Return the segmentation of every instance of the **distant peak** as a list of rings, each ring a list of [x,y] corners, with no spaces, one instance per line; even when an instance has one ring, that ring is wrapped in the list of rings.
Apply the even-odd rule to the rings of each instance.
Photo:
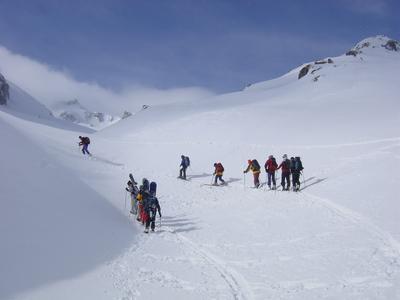
[[[350,50],[345,54],[347,55],[351,55],[356,56],[359,54],[363,53],[367,53],[368,51],[372,51],[372,49],[383,49],[381,50],[400,52],[400,43],[396,40],[395,40],[383,35],[377,35],[379,36],[371,37],[364,39],[358,43]]]

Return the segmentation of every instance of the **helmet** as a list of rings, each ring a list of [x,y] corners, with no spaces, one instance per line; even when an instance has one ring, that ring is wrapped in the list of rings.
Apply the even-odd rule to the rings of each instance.
[[[287,159],[288,158],[287,154],[284,154],[282,158],[285,159]]]

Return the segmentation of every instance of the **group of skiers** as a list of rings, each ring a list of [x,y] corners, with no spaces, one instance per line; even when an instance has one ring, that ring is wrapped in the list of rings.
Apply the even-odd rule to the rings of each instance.
[[[274,156],[270,154],[264,166],[265,170],[267,174],[267,184],[270,189],[276,190],[276,181],[275,172],[281,168],[281,182],[282,190],[290,191],[291,183],[292,181],[293,191],[300,191],[300,175],[303,169],[304,169],[301,160],[299,156],[288,158],[287,154],[284,154],[282,158],[282,162],[278,165]],[[261,171],[261,167],[256,159],[248,159],[248,167],[243,171],[246,173],[252,171],[254,179],[254,185],[256,188],[260,187],[259,175]]]
[[[265,171],[267,175],[267,185],[272,190],[276,190],[276,178],[275,173],[281,168],[281,182],[282,190],[289,191],[292,183],[293,191],[300,191],[300,177],[303,167],[301,160],[299,156],[288,158],[287,154],[284,154],[282,158],[282,162],[278,165],[274,156],[270,154],[264,165]],[[249,159],[247,168],[242,172],[245,173],[252,172],[254,180],[254,188],[260,188],[260,181],[259,177],[261,172],[261,167],[256,159]],[[227,183],[222,178],[224,172],[224,168],[221,162],[214,163],[213,184],[218,186],[218,180],[222,186]],[[181,155],[180,174],[178,178],[186,180],[186,170],[190,164],[189,156]]]
[[[156,215],[157,211],[161,220],[161,216],[162,218],[160,205],[156,195],[157,184],[153,180],[150,184],[148,179],[144,178],[142,180],[142,185],[138,188],[138,184],[134,179],[132,174],[129,174],[129,180],[127,183],[126,191],[129,192],[131,199],[131,208],[130,213],[136,216],[136,220],[142,223],[145,227],[144,233],[148,233],[150,227],[151,231],[155,230]]]

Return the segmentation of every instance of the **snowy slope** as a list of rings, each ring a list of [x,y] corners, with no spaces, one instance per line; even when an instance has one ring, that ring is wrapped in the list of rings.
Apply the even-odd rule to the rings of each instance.
[[[19,119],[0,112],[0,131],[17,146],[18,152],[2,148],[0,153],[6,167],[2,172],[2,178],[11,178],[0,185],[7,201],[1,200],[4,220],[0,229],[9,248],[0,257],[3,271],[14,267],[14,272],[0,271],[1,298],[34,299],[351,299],[400,299],[400,255],[399,206],[396,186],[400,179],[400,138],[398,130],[400,124],[399,81],[400,53],[382,47],[389,39],[375,36],[356,56],[346,55],[331,58],[333,63],[318,65],[311,62],[314,72],[297,79],[302,66],[273,81],[255,84],[243,91],[219,96],[197,103],[175,103],[151,107],[91,136],[93,158],[83,157],[74,143],[78,132]],[[248,158],[257,158],[262,165],[269,154],[274,154],[279,162],[283,153],[301,156],[305,167],[302,190],[298,193],[252,189],[251,175],[242,175]],[[141,225],[128,216],[123,189],[130,171],[138,182],[143,177],[158,181],[158,192],[163,214],[162,223],[155,234],[143,235]],[[223,162],[228,186],[211,188],[212,163]],[[31,233],[37,243],[46,245],[45,259],[40,260],[42,250],[34,246],[32,253],[12,254],[20,241],[29,241]],[[190,155],[192,161],[188,181],[177,180],[180,154]],[[36,263],[29,270],[45,269],[40,275],[28,272],[21,283],[16,279],[25,269],[20,257],[28,257]],[[16,219],[11,216],[19,215],[19,205],[32,207],[33,198],[35,212]],[[19,189],[21,172],[31,179],[27,189]],[[73,252],[62,246],[75,245]],[[53,253],[67,258],[61,262]],[[37,163],[38,156],[46,162]],[[260,177],[265,182],[265,172]],[[42,193],[49,186],[49,193]]]

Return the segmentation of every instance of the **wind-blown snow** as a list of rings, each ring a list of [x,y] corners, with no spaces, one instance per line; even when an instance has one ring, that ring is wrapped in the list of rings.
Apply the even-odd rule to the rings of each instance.
[[[0,132],[12,147],[1,147],[1,235],[0,266],[0,298],[35,299],[374,299],[400,299],[400,207],[397,190],[400,162],[400,137],[398,133],[400,122],[399,81],[400,53],[379,46],[388,41],[384,36],[368,39],[371,45],[355,56],[345,55],[331,58],[334,63],[314,64],[311,72],[299,80],[298,73],[302,66],[275,80],[255,84],[243,91],[215,97],[196,103],[175,103],[150,107],[108,128],[90,135],[93,158],[83,157],[76,144],[79,131],[35,122],[0,112]],[[305,168],[300,193],[252,189],[252,176],[243,174],[248,159],[257,158],[262,166],[269,154],[274,154],[279,162],[284,153],[301,156]],[[141,225],[128,215],[124,186],[131,171],[137,181],[144,177],[157,181],[159,198],[163,215],[161,227],[149,235],[143,234]],[[228,186],[210,187],[213,162],[223,162]],[[189,155],[192,163],[186,182],[177,179],[180,154]],[[265,182],[265,171],[260,178]]]

